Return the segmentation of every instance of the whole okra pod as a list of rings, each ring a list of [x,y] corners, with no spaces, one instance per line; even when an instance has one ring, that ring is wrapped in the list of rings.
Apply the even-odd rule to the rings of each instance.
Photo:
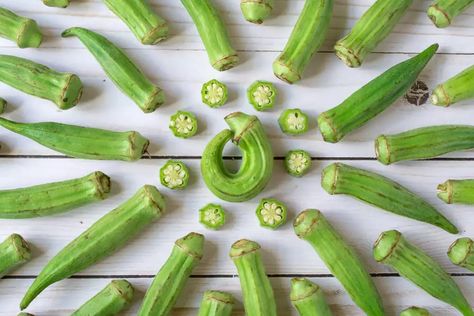
[[[65,110],[74,107],[79,101],[82,95],[83,87],[80,79],[76,74],[58,72],[45,66],[23,58],[7,55],[0,55],[0,81],[28,94],[52,101],[61,109]]]
[[[14,269],[30,260],[31,256],[30,248],[28,244],[20,235],[16,234],[12,234],[5,240],[0,244],[0,279]]]
[[[143,112],[148,113],[155,111],[158,107],[164,103],[165,99],[162,89],[152,83],[142,72],[129,58],[122,49],[121,49],[102,35],[86,29],[78,27],[74,27],[66,30],[62,33],[62,37],[67,37],[76,36],[88,49],[91,52],[102,67],[107,75],[121,91],[133,100],[140,108]]]
[[[453,19],[474,3],[474,0],[435,0],[428,9],[427,13],[429,17],[435,25],[436,27],[441,28],[447,27],[451,24]]]
[[[382,232],[374,246],[373,253],[376,261],[382,263],[391,267],[395,270],[403,277],[412,282],[432,296],[451,305],[459,310],[465,316],[473,316],[474,312],[458,286],[451,277],[438,263],[420,249],[409,243],[402,235],[399,231],[393,230]]]
[[[400,313],[400,316],[430,316],[430,314],[427,309],[416,307],[417,306],[413,306],[404,310]]]
[[[457,102],[465,100],[474,98],[474,66],[471,66],[460,73],[441,84],[436,87],[433,91],[430,100],[435,105],[443,106],[447,107]]]
[[[193,232],[177,240],[169,257],[155,277],[145,296],[137,316],[165,316],[169,314],[185,285],[193,270],[200,261],[203,255],[204,243],[204,236]]]
[[[48,6],[52,7],[56,7],[65,8],[70,5],[70,0],[43,0],[43,3]]]
[[[316,284],[304,278],[293,278],[291,281],[291,286],[290,299],[292,304],[297,310],[300,316],[331,316],[333,315],[327,303],[323,292],[321,288]]]
[[[20,309],[24,309],[45,289],[50,285],[73,275],[92,265],[111,254],[125,245],[127,241],[141,232],[153,222],[159,219],[164,212],[165,204],[163,197],[156,187],[149,185],[145,185],[137,191],[137,193],[124,203],[101,218],[70,243],[48,262],[28,290],[20,304]]]
[[[454,242],[450,246],[447,254],[452,263],[459,266],[474,271],[474,241],[468,237],[464,237],[458,239]]]
[[[448,180],[443,183],[438,185],[437,190],[438,191],[437,195],[440,199],[449,204],[457,203],[464,204],[474,204],[474,179],[466,179],[464,180]]]
[[[320,211],[311,209],[304,211],[297,216],[294,222],[294,229],[297,236],[309,242],[334,276],[338,279],[354,302],[369,316],[384,316],[385,314],[381,298],[372,280],[370,275],[365,268],[363,263],[357,254],[343,239],[327,220]]]
[[[226,292],[216,291],[206,291],[203,296],[200,306],[198,316],[229,316],[232,314],[232,310],[235,303],[234,297],[230,294]]]
[[[269,17],[273,9],[274,4],[274,0],[241,0],[240,7],[243,15],[246,20],[252,23],[261,24],[265,19]]]
[[[40,46],[43,38],[42,34],[35,20],[20,16],[9,10],[0,7],[0,36],[16,42],[19,48],[35,47],[35,48]]]

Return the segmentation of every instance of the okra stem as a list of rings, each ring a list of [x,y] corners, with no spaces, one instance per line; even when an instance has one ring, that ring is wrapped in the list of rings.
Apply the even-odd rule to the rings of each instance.
[[[440,199],[449,204],[457,203],[464,204],[474,204],[474,179],[467,179],[465,180],[448,180],[441,184],[439,184],[437,188],[438,192],[437,194]]]
[[[404,310],[400,313],[400,316],[430,316],[430,315],[429,311],[423,308],[415,307],[417,306],[413,306]]]
[[[291,287],[290,298],[292,304],[298,312],[300,316],[331,316],[333,315],[327,303],[323,292],[321,288],[316,284],[304,278],[293,278],[291,281]]]
[[[70,0],[43,0],[43,3],[48,6],[52,7],[56,7],[65,8],[70,5]]]
[[[235,303],[234,297],[230,294],[225,292],[217,291],[206,291],[203,296],[200,307],[199,311],[198,316],[230,316],[232,312],[233,307]]]
[[[457,102],[465,100],[474,98],[474,66],[471,66],[455,76],[451,78],[445,82],[437,86],[433,91],[431,97],[431,102],[435,105],[443,106],[447,107]]]
[[[252,23],[261,24],[265,19],[269,17],[272,11],[274,4],[274,0],[241,0],[240,7],[243,15],[246,20]]]
[[[436,27],[441,28],[447,27],[451,24],[453,19],[474,3],[474,0],[435,0],[428,9],[427,15],[432,21]]]
[[[42,42],[43,37],[41,32],[35,20],[20,16],[9,10],[0,7],[0,36],[8,39],[15,42],[19,48],[23,48],[32,47],[36,48],[40,46]]]
[[[464,237],[458,239],[450,246],[447,254],[452,263],[467,269],[474,271],[474,241],[468,237]]]
[[[14,269],[30,260],[31,256],[30,248],[28,244],[20,235],[16,234],[12,234],[5,240],[0,244],[0,279],[6,275]]]

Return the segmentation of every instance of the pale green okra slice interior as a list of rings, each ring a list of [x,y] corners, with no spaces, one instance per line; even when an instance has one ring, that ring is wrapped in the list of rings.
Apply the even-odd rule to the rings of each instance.
[[[259,81],[254,82],[247,90],[247,95],[249,103],[258,111],[262,111],[267,110],[273,108],[277,93],[275,86],[271,82],[265,81]]]
[[[160,170],[160,180],[161,184],[168,188],[173,189],[183,189],[188,186],[189,178],[189,170],[187,166],[183,162],[174,160],[168,160],[164,166]]]
[[[198,122],[196,117],[193,113],[185,111],[178,111],[173,115],[171,116],[169,124],[169,128],[176,137],[184,138],[188,138],[193,136],[197,133],[198,127]]]
[[[311,157],[309,153],[303,150],[290,150],[285,157],[284,164],[286,171],[291,175],[297,177],[301,177],[307,173],[310,169],[312,165],[312,161]]]
[[[202,102],[212,108],[217,108],[223,105],[227,102],[228,98],[228,90],[226,85],[222,83],[215,79],[213,79],[203,84],[201,91]]]
[[[276,199],[268,198],[263,198],[260,202],[256,210],[256,214],[261,226],[266,228],[275,229],[279,227],[285,223],[287,218],[287,209],[286,205],[282,202]]]
[[[301,109],[287,109],[281,113],[278,122],[281,129],[283,133],[290,135],[298,135],[306,133],[309,129],[309,120],[307,114],[300,110]]]
[[[216,230],[220,228],[225,224],[226,220],[226,216],[225,211],[222,206],[216,204],[210,203],[205,206],[199,210],[199,222],[207,228],[209,229]]]

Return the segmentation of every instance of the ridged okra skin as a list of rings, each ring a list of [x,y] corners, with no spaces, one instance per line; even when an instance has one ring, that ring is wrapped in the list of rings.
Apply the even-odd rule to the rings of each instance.
[[[70,5],[70,0],[43,0],[43,3],[48,6],[53,7],[65,8]]]
[[[377,0],[363,15],[355,24],[349,34],[337,42],[334,48],[337,56],[349,67],[360,67],[367,55],[371,53],[374,48],[388,36],[412,3],[414,0]]]
[[[273,73],[280,79],[291,84],[300,80],[305,69],[312,57],[318,50],[324,41],[328,30],[333,10],[333,0],[306,0],[304,7],[283,51],[273,63]]]
[[[451,78],[445,82],[437,86],[433,91],[430,100],[435,105],[448,107],[452,104],[465,100],[474,98],[474,66],[471,66],[455,76]]]
[[[211,140],[206,147],[203,153],[201,161],[201,172],[204,180],[208,188],[218,197],[224,200],[232,202],[240,202],[248,200],[259,194],[265,187],[271,178],[273,166],[273,154],[271,146],[262,125],[256,116],[251,116],[240,112],[236,112],[227,116],[225,119],[230,128],[222,131]],[[224,147],[230,140],[239,147],[243,155],[242,162],[239,171],[232,173],[226,169],[223,163],[222,156]]]
[[[246,20],[252,23],[261,24],[265,19],[269,17],[273,9],[274,4],[274,0],[241,0],[240,7],[243,15]]]
[[[306,210],[299,214],[294,222],[294,229],[297,236],[309,242],[329,269],[334,276],[338,279],[354,302],[369,316],[384,316],[385,314],[381,298],[372,280],[363,263],[357,254],[343,239],[337,231],[333,228],[320,211],[316,210]]]
[[[161,17],[154,12],[147,1],[139,0],[104,0],[104,2],[108,8],[124,22],[142,44],[149,45],[154,45],[168,37],[169,30],[167,22]]]
[[[185,285],[193,270],[200,261],[203,255],[204,245],[204,236],[197,233],[189,233],[189,234],[177,240],[169,257],[155,277],[145,296],[137,316],[165,316],[169,314]]]
[[[434,297],[451,305],[457,309],[465,316],[473,316],[474,312],[458,286],[447,272],[434,260],[420,249],[408,242],[399,231],[393,230],[382,232],[374,246],[373,253],[376,261],[389,266],[395,270],[403,277],[407,279]]]
[[[100,129],[70,125],[53,122],[23,123],[11,121],[0,117],[0,126],[21,135],[31,139],[44,146],[56,151],[72,157],[86,159],[135,161],[141,158],[148,148],[149,141],[136,131],[118,132]]]
[[[129,306],[132,301],[134,294],[134,288],[127,280],[112,280],[106,287],[84,304],[77,310],[70,315],[73,316],[114,316],[118,314],[127,307]]]
[[[435,26],[439,28],[443,28],[448,26],[452,23],[453,19],[463,12],[467,8],[474,3],[474,0],[435,0],[428,9],[427,13],[429,17],[435,25]]]
[[[160,218],[164,211],[165,205],[164,198],[155,186],[145,185],[137,191],[137,193],[128,200],[101,218],[70,243],[48,262],[28,290],[20,304],[20,309],[24,309],[45,289],[50,285],[73,275],[90,266],[121,248],[133,237],[140,233],[148,226]]]
[[[79,77],[75,74],[58,72],[50,68],[27,59],[9,55],[0,55],[0,81],[5,83],[18,90],[34,96],[49,100],[56,104],[60,109],[65,110],[74,107],[79,101],[82,95],[83,87],[82,83]]]
[[[0,279],[14,269],[30,260],[31,256],[31,252],[30,248],[28,244],[20,235],[16,234],[12,234],[1,243],[0,244]]]
[[[181,2],[191,17],[198,31],[202,41],[206,49],[211,65],[219,71],[224,71],[234,67],[239,61],[239,57],[231,44],[229,38],[226,28],[217,11],[210,0],[181,0]]]
[[[119,89],[136,103],[144,113],[149,113],[154,111],[165,102],[165,97],[162,89],[152,83],[129,57],[125,53],[125,52],[102,35],[86,29],[78,27],[74,27],[66,30],[62,33],[63,37],[77,36],[97,60],[107,75]]]
[[[254,316],[277,316],[277,308],[272,287],[265,271],[260,252],[260,245],[253,241],[243,239],[233,243],[229,254],[237,269],[243,296],[243,302],[246,314]]]
[[[234,297],[230,294],[226,292],[209,290],[204,293],[203,298],[201,302],[199,311],[198,316],[231,316],[233,308],[235,301]]]
[[[459,233],[457,227],[453,224],[429,203],[406,188],[394,181],[379,174],[340,163],[333,163],[325,168],[322,173],[321,180],[322,187],[330,194],[344,194],[352,196],[359,200],[396,214],[417,220],[437,226],[453,234]]]
[[[43,36],[35,20],[20,16],[9,10],[0,7],[0,36],[8,39],[15,42],[19,48],[25,48],[32,47],[36,48],[40,46],[42,42]]]
[[[437,195],[440,199],[449,204],[457,204],[455,203],[464,204],[474,204],[474,179],[466,179],[464,180],[448,180],[443,183],[438,185],[437,190]]]
[[[419,54],[407,60],[392,67],[371,81],[355,92],[339,105],[327,111],[320,114],[318,118],[318,125],[325,141],[333,143],[339,142],[344,136],[362,126],[370,120],[385,110],[402,96],[411,87],[418,77],[420,73],[431,59],[438,49],[438,44],[434,44],[429,47]]]
[[[387,165],[401,161],[433,158],[448,153],[457,151],[466,150],[474,148],[474,126],[464,125],[438,125],[419,128],[392,135],[381,135],[376,138],[375,143],[375,150],[378,161],[383,164]]]
[[[304,278],[293,278],[291,281],[291,286],[290,299],[292,304],[298,312],[300,316],[331,316],[333,315],[327,303],[323,292],[321,288],[316,284]]]
[[[450,246],[447,254],[452,263],[472,271],[474,271],[474,241],[470,238],[464,237],[458,239],[454,242]]]
[[[429,311],[423,308],[415,307],[417,306],[413,306],[404,310],[400,313],[400,316],[430,316],[430,315]]]

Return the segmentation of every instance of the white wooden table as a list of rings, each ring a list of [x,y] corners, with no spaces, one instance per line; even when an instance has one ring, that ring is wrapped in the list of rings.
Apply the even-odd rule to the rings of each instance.
[[[439,261],[454,277],[470,300],[474,303],[474,274],[450,264],[445,252],[456,237],[429,225],[390,214],[344,196],[329,196],[319,185],[320,171],[330,162],[341,161],[382,173],[411,188],[436,206],[459,226],[463,236],[474,236],[474,208],[466,206],[447,206],[436,198],[436,185],[450,178],[474,177],[474,152],[457,153],[431,161],[409,162],[386,167],[374,160],[373,139],[382,132],[392,133],[427,125],[447,123],[474,123],[474,102],[467,102],[445,109],[429,105],[415,106],[402,100],[339,144],[325,144],[315,126],[317,114],[336,105],[362,85],[388,68],[435,42],[440,44],[440,51],[419,78],[431,88],[474,62],[474,9],[470,9],[445,30],[436,29],[424,14],[430,1],[417,0],[400,24],[360,69],[347,69],[330,50],[333,44],[346,33],[374,0],[337,0],[330,32],[322,51],[315,56],[302,81],[292,87],[273,77],[271,64],[284,45],[303,5],[303,0],[277,0],[273,17],[261,25],[252,25],[242,19],[238,0],[215,0],[242,60],[238,67],[222,73],[212,70],[190,17],[177,0],[152,0],[155,10],[170,22],[171,34],[170,39],[155,46],[141,46],[125,25],[108,11],[100,0],[74,0],[68,9],[47,8],[38,0],[0,0],[0,5],[36,19],[47,35],[41,49],[17,49],[10,41],[0,40],[0,52],[31,58],[60,70],[78,73],[85,85],[84,97],[78,106],[68,111],[58,111],[52,103],[26,95],[0,84],[0,95],[11,102],[5,117],[22,121],[55,121],[120,130],[138,130],[152,140],[151,158],[132,163],[82,160],[67,158],[6,130],[0,130],[0,189],[14,188],[82,176],[94,170],[100,170],[111,176],[114,185],[109,199],[59,215],[37,219],[0,221],[0,240],[14,232],[19,233],[33,244],[34,259],[0,282],[0,315],[15,316],[23,294],[46,262],[70,241],[107,212],[129,197],[144,183],[159,185],[158,169],[170,157],[178,157],[190,166],[192,174],[191,184],[187,190],[176,192],[160,187],[168,202],[168,214],[114,255],[71,278],[49,287],[31,305],[28,311],[40,316],[67,315],[115,278],[127,278],[139,291],[133,306],[122,315],[134,315],[152,278],[167,257],[175,240],[191,231],[203,232],[207,238],[205,258],[194,272],[172,315],[195,315],[203,292],[208,289],[225,290],[241,299],[239,282],[228,252],[231,244],[241,238],[254,239],[262,245],[264,262],[276,293],[280,315],[295,315],[288,298],[290,277],[308,277],[323,287],[336,315],[363,315],[308,244],[298,239],[293,232],[291,221],[298,212],[306,208],[320,208],[361,255],[383,296],[388,315],[396,315],[411,304],[426,307],[436,316],[459,315],[453,308],[431,297],[386,267],[378,264],[372,259],[371,246],[381,231],[396,228]],[[220,201],[209,192],[200,178],[199,159],[205,144],[219,131],[226,128],[223,117],[235,110],[259,115],[270,136],[276,157],[273,179],[265,191],[251,201],[235,204]],[[124,48],[155,82],[165,89],[169,102],[154,113],[145,115],[125,96],[116,89],[89,53],[77,39],[61,39],[60,32],[70,26],[83,26],[100,32]],[[275,197],[286,202],[290,209],[290,221],[276,232],[259,228],[254,210],[261,197]],[[246,102],[245,90],[255,79],[270,80],[277,85],[280,94],[276,108],[270,112],[258,113]],[[310,132],[300,137],[285,137],[277,126],[278,115],[286,107],[299,107],[311,115],[312,125]],[[168,128],[168,118],[179,109],[194,111],[200,120],[200,133],[188,141],[174,138]],[[315,160],[312,172],[302,179],[291,178],[283,169],[281,159],[288,149],[302,148],[310,152]],[[221,80],[230,86],[230,103],[219,109],[210,109],[199,101],[201,83],[213,78]],[[198,224],[197,209],[210,202],[223,203],[231,218],[222,231],[210,232]],[[228,145],[227,155],[239,155],[235,149]],[[237,314],[242,314],[242,306],[239,302]]]

